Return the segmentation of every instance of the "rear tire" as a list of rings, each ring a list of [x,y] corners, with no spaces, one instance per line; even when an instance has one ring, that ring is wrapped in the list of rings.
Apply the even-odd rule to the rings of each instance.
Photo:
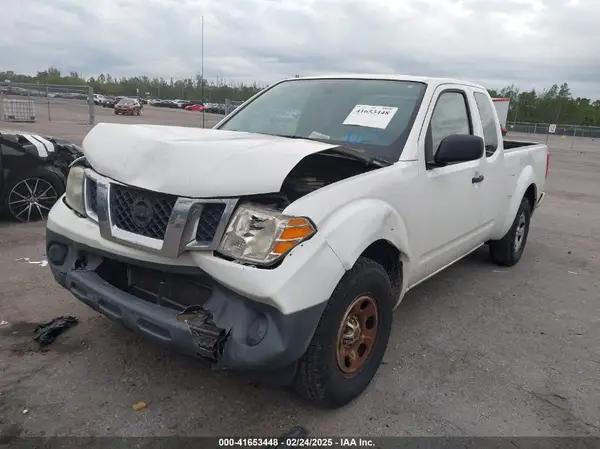
[[[62,173],[57,169],[51,166],[43,166],[26,174],[10,181],[5,192],[5,196],[2,200],[2,213],[12,220],[22,222],[32,222],[46,219],[51,208],[65,191],[65,186],[66,182]]]
[[[513,266],[518,263],[522,256],[526,245],[529,232],[532,208],[528,198],[523,198],[513,223],[510,229],[504,237],[500,240],[490,242],[489,247],[491,257],[494,262],[499,265],[508,267]]]
[[[394,302],[392,285],[388,275],[382,266],[369,259],[360,257],[352,269],[343,276],[329,300],[306,352],[300,360],[294,383],[295,390],[302,396],[323,407],[333,408],[346,405],[362,393],[368,386],[378,370],[386,349],[391,331]]]

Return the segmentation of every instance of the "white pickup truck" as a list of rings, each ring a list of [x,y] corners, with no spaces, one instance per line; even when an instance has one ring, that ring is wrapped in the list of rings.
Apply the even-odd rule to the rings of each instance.
[[[503,141],[495,107],[485,88],[463,81],[403,76],[355,75],[287,79],[263,90],[211,129],[145,125],[97,124],[83,141],[84,156],[71,166],[65,195],[51,210],[47,223],[47,255],[55,280],[87,305],[155,341],[210,362],[215,369],[243,370],[254,378],[295,386],[298,392],[320,405],[334,407],[348,403],[367,387],[382,361],[392,326],[392,313],[408,290],[487,243],[493,261],[506,267],[516,264],[524,252],[532,214],[544,196],[549,154],[545,145],[528,142]]]

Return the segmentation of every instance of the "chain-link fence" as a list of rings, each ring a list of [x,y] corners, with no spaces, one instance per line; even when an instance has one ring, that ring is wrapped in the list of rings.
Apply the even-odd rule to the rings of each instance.
[[[600,127],[569,125],[556,124],[538,123],[516,122],[508,122],[508,130],[516,132],[532,134],[554,134],[560,136],[568,136],[586,138],[600,138]],[[552,133],[552,125],[554,125],[553,129]]]
[[[92,87],[84,85],[76,86],[26,83],[0,82],[0,103],[1,111],[0,120],[15,122],[41,122],[45,121],[60,122],[75,122],[86,125],[91,125],[95,123],[94,93]]]
[[[538,141],[547,143],[550,147],[558,149],[569,149],[600,148],[600,127],[541,123],[515,122],[507,122],[507,128],[508,132],[507,139],[510,139],[511,135],[528,135]]]

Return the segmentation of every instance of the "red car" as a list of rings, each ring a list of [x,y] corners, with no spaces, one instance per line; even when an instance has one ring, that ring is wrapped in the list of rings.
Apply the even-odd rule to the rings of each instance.
[[[142,107],[140,103],[136,99],[124,98],[114,105],[114,112],[117,116],[119,114],[126,115],[140,115]]]
[[[184,108],[185,110],[190,111],[197,111],[201,112],[205,110],[205,106],[201,104],[192,104],[194,105],[189,105]]]

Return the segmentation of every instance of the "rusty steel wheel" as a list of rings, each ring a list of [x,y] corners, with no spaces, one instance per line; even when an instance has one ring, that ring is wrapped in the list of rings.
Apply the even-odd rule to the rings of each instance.
[[[346,377],[352,377],[360,371],[371,354],[376,341],[379,322],[379,316],[378,307],[375,299],[367,293],[356,298],[347,309],[337,334],[337,366],[341,373]]]
[[[391,331],[393,310],[396,300],[389,274],[381,265],[371,259],[360,257],[352,268],[345,273],[327,302],[306,352],[301,358],[298,363],[294,384],[296,391],[309,400],[326,407],[337,407],[347,404],[363,392],[374,377],[383,358]]]

